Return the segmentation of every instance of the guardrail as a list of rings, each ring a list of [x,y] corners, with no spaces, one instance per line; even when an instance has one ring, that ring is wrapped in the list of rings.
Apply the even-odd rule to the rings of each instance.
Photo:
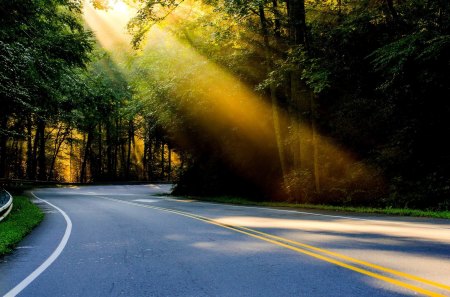
[[[10,185],[55,185],[59,184],[58,182],[54,181],[46,181],[30,180],[18,179],[0,178],[0,186],[6,188]]]
[[[155,180],[143,181],[125,181],[119,180],[90,182],[86,183],[70,182],[46,181],[33,180],[15,179],[4,178],[0,178],[0,188],[2,187],[7,188],[21,186],[55,186],[59,185],[66,186],[102,185],[133,185],[154,183],[157,184],[172,184],[174,181]]]
[[[12,210],[13,204],[13,198],[10,194],[10,193],[3,189],[1,189],[0,192],[0,222],[7,217],[11,210]]]

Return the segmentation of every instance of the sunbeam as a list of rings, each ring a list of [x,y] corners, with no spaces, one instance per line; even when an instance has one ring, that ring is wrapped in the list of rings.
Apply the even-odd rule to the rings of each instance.
[[[84,19],[89,28],[94,32],[96,38],[102,47],[112,53],[117,53],[121,51],[130,51],[131,47],[130,43],[131,41],[131,37],[127,31],[127,24],[134,14],[136,12],[129,6],[121,1],[110,1],[107,9],[102,10],[94,8],[90,1],[85,1],[83,8],[83,13]]]
[[[200,127],[205,137],[208,137],[227,162],[243,176],[264,188],[268,192],[278,194],[287,190],[293,200],[305,195],[300,188],[316,186],[316,192],[324,188],[332,188],[337,179],[349,183],[380,183],[369,169],[356,161],[351,154],[334,143],[328,138],[320,136],[311,126],[291,116],[262,95],[256,92],[227,70],[210,60],[200,53],[189,43],[178,38],[175,34],[180,21],[191,15],[198,17],[203,13],[198,6],[190,6],[185,3],[171,15],[163,25],[154,25],[149,31],[146,37],[146,46],[137,53],[131,64],[136,68],[142,82],[159,80],[168,85],[168,96],[160,99],[154,91],[137,92],[136,96],[145,102],[150,96],[155,100],[165,100],[177,106],[176,111]],[[125,31],[127,23],[136,11],[120,1],[114,1],[109,10],[99,11],[89,5],[85,6],[84,14],[87,23],[94,32],[101,45],[110,52],[119,64],[124,62],[125,56],[118,54],[123,51],[130,52],[129,45],[131,38]],[[277,135],[281,126],[302,133],[302,144],[293,145],[277,141]],[[175,142],[184,147],[196,147],[196,141],[178,130],[171,132]],[[296,156],[301,156],[297,161],[284,157],[287,151],[293,151]],[[239,141],[231,143],[224,133],[232,133]],[[308,177],[300,167],[311,170]],[[159,71],[147,70],[155,66]],[[307,166],[299,162],[311,164]],[[274,180],[278,174],[279,178]]]

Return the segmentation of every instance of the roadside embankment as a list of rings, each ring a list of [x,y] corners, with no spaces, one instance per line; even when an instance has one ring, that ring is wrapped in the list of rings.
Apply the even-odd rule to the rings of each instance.
[[[13,248],[35,227],[41,222],[44,216],[43,212],[25,196],[14,196],[14,206],[8,216],[0,224],[0,256],[4,255],[12,251]]]
[[[343,206],[339,206],[316,204],[306,204],[282,202],[258,202],[236,197],[187,197],[187,199],[194,199],[200,201],[205,201],[219,203],[223,203],[240,205],[269,207],[297,209],[302,210],[309,209],[329,211],[336,211],[349,212],[373,214],[378,214],[402,216],[422,217],[450,219],[450,211],[445,211],[423,210],[403,208],[383,208],[363,207]]]

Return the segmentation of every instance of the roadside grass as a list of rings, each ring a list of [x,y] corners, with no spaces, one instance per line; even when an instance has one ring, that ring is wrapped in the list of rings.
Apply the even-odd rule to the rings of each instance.
[[[228,197],[183,197],[180,199],[194,199],[200,201],[240,205],[271,207],[278,207],[283,208],[320,210],[345,212],[349,212],[373,214],[379,214],[400,216],[421,217],[435,218],[450,219],[450,211],[443,211],[423,210],[403,208],[382,208],[364,207],[342,206],[337,206],[318,204],[302,204],[283,202],[257,202],[237,197]]]
[[[4,221],[0,222],[0,256],[10,253],[15,246],[36,226],[41,222],[44,217],[43,212],[35,205],[30,201],[28,197],[22,196],[14,196],[13,208],[10,214]]]

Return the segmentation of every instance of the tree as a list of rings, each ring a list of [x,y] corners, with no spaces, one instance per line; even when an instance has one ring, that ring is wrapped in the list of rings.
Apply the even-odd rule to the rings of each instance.
[[[1,20],[1,29],[0,36],[2,51],[2,61],[10,67],[2,69],[2,82],[1,99],[7,108],[2,110],[2,138],[0,144],[0,175],[5,176],[6,157],[8,138],[15,133],[8,124],[11,120],[18,122],[14,126],[22,127],[27,119],[28,129],[28,154],[29,158],[27,171],[30,178],[34,178],[38,169],[38,178],[47,179],[46,147],[47,139],[46,128],[52,117],[57,117],[59,113],[58,106],[63,97],[61,84],[62,76],[71,76],[71,68],[82,67],[88,58],[88,53],[91,49],[90,34],[84,30],[78,16],[81,4],[77,1],[35,1],[31,4],[27,1],[2,1],[1,5],[5,13]],[[36,125],[34,145],[31,141],[31,128]]]

